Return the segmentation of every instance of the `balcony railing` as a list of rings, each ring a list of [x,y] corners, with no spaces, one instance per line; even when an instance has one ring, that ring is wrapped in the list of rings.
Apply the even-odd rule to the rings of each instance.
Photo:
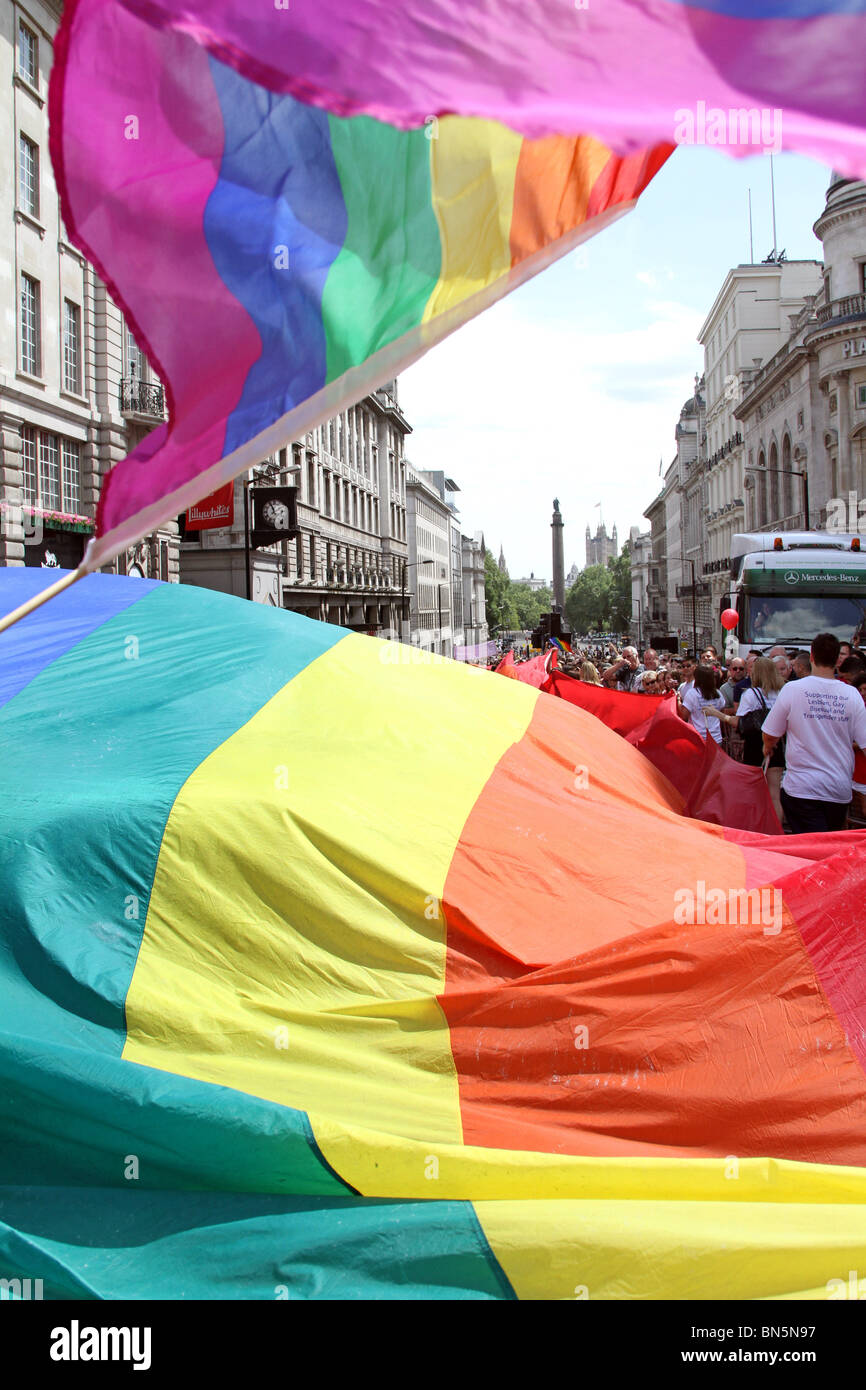
[[[861,293],[833,300],[828,304],[819,308],[817,312],[818,323],[822,324],[832,320],[861,317],[866,316],[866,294]]]
[[[743,443],[743,437],[741,432],[737,431],[717,450],[710,456],[706,459],[706,467],[711,468],[727,456],[737,447]]]
[[[119,404],[122,413],[142,415],[154,419],[163,419],[165,412],[165,393],[162,385],[148,382],[134,377],[120,379]]]

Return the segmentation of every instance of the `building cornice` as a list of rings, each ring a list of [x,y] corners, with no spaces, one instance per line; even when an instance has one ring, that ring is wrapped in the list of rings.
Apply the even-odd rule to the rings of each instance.
[[[751,384],[745,391],[742,399],[733,412],[735,418],[744,422],[792,373],[793,369],[798,367],[811,356],[810,346],[802,341],[793,345],[785,344],[776,357],[767,364],[768,374],[760,380],[759,384]]]

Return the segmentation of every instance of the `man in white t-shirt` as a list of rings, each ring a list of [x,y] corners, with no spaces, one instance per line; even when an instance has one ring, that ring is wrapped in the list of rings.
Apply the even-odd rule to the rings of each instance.
[[[814,639],[811,650],[813,674],[784,685],[762,727],[765,756],[771,754],[780,737],[786,735],[786,769],[781,786],[781,801],[788,824],[793,833],[843,830],[851,799],[855,751],[866,749],[866,707],[859,692],[834,678],[839,652],[839,639],[825,632]]]

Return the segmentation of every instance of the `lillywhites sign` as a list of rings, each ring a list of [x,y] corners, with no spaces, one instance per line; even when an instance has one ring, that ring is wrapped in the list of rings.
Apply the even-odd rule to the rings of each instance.
[[[866,594],[866,570],[860,571],[849,569],[754,569],[745,571],[744,580],[746,590],[751,593],[761,593],[781,596],[790,593],[821,592]]]

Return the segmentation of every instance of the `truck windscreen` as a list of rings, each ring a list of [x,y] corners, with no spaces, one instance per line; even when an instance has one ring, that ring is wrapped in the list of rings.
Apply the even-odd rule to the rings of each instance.
[[[762,645],[770,641],[786,644],[799,643],[806,647],[819,632],[831,632],[841,641],[850,642],[866,622],[866,597],[816,594],[765,594],[742,595],[741,606],[746,605],[741,617],[740,640]]]

